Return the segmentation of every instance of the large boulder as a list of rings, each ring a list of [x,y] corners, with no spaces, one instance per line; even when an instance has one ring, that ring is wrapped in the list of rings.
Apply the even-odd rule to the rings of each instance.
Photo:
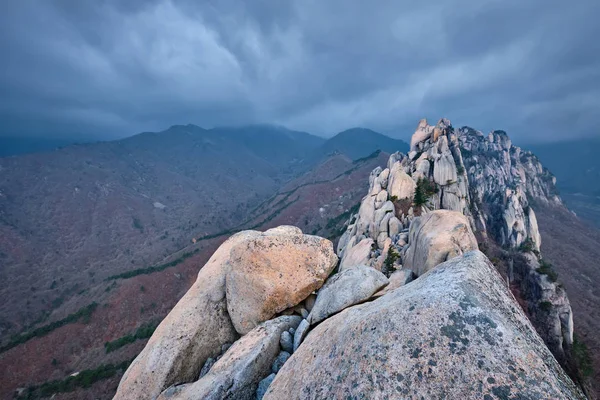
[[[359,209],[356,224],[356,229],[357,233],[363,235],[367,236],[369,234],[369,230],[373,222],[375,214],[375,196],[367,195],[362,201]]]
[[[253,400],[260,381],[271,373],[271,366],[280,352],[279,340],[281,334],[291,328],[296,328],[302,319],[297,316],[284,316],[265,322],[240,339],[229,348],[222,358],[214,364],[208,373],[196,382],[170,387],[159,396],[157,400],[194,400],[198,399],[211,400],[218,400],[227,398],[243,400]]]
[[[533,208],[529,207],[528,210],[526,222],[526,227],[528,236],[531,240],[532,245],[534,250],[540,251],[541,243],[541,236],[539,231],[537,219]]]
[[[536,332],[493,265],[478,251],[474,251],[439,266],[410,284],[395,290],[374,301],[349,308],[323,322],[310,332],[304,342],[278,373],[264,397],[270,400],[367,398],[372,399],[414,398],[481,399],[511,398],[532,399],[585,399],[583,395],[564,372]]]
[[[390,171],[388,189],[389,196],[395,197],[398,199],[413,199],[416,187],[416,183],[404,170],[400,162],[396,162]]]
[[[355,245],[345,251],[339,266],[340,271],[352,266],[363,265],[368,263],[373,246],[374,242],[371,238],[365,238]]]
[[[388,200],[388,193],[386,190],[382,190],[376,195],[375,204],[375,208],[378,209]]]
[[[281,311],[299,304],[313,292],[321,287],[336,265],[338,260],[330,241],[316,236],[304,235],[299,231],[290,231],[280,234],[280,230],[274,233],[268,231],[264,234],[239,243],[231,249],[229,262],[230,266],[226,279],[227,311],[238,333],[245,334],[262,322],[268,320]]]
[[[303,235],[299,228],[284,226],[263,232],[245,231],[234,235],[221,245],[201,270],[195,283],[157,328],[144,349],[129,367],[120,382],[115,399],[155,399],[163,390],[175,384],[195,381],[208,358],[214,358],[219,355],[224,344],[231,343],[260,323],[272,318],[278,312],[296,305],[321,286],[337,262],[331,242],[314,236]]]
[[[409,234],[409,246],[403,259],[405,268],[411,269],[418,277],[443,262],[478,248],[478,244],[466,217],[460,212],[444,210],[435,210],[413,220]]]
[[[313,324],[317,323],[338,312],[346,308],[369,299],[375,293],[384,286],[388,284],[388,279],[380,272],[373,268],[362,265],[348,268],[335,275],[328,280],[323,287],[319,290],[315,304],[307,319],[309,323]]]
[[[228,315],[225,293],[225,283],[226,269],[232,247],[247,240],[259,236],[260,232],[246,231],[234,235],[221,245],[200,271],[197,280],[157,328],[143,350],[136,358],[122,377],[114,400],[145,399],[154,399],[165,389],[175,383],[193,381],[199,374],[201,367],[209,357],[214,357],[219,354],[222,345],[233,342],[237,339],[238,335]]]

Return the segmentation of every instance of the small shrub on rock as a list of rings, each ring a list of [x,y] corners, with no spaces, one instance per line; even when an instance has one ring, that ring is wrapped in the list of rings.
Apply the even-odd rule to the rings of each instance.
[[[424,205],[428,202],[429,198],[435,194],[439,191],[438,187],[432,182],[428,179],[420,178],[417,183],[415,191],[414,199],[413,201],[415,206],[420,207]]]
[[[541,261],[540,259],[540,267],[535,270],[540,274],[548,276],[549,280],[553,282],[556,282],[558,278],[558,274],[554,271],[552,264],[549,263],[542,259]]]
[[[399,258],[400,257],[398,253],[394,247],[390,247],[388,251],[388,253],[382,269],[382,273],[388,277],[397,269],[394,266],[395,263]]]
[[[552,303],[548,301],[541,301],[539,307],[540,305],[540,309],[546,312],[549,312],[552,308]]]

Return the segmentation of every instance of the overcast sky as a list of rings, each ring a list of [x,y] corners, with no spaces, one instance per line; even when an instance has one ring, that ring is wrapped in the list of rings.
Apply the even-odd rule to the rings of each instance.
[[[204,127],[266,122],[327,136],[357,125],[407,138],[422,116],[434,121],[445,116],[456,126],[469,125],[480,130],[505,129],[518,143],[600,134],[597,123],[600,112],[600,0],[497,0],[391,1],[311,0],[223,0],[197,1],[5,0],[0,5],[0,135],[76,136],[119,137],[150,130],[162,130],[173,124],[193,123]]]

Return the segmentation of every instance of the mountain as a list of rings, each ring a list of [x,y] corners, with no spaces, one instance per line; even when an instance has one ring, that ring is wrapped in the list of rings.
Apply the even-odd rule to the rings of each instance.
[[[527,147],[539,157],[544,164],[557,177],[557,185],[566,204],[582,218],[600,228],[600,161],[595,155],[595,150],[600,144],[600,137],[590,137],[590,138],[570,140],[540,144],[532,144]]]
[[[74,145],[52,151],[0,159],[0,279],[3,302],[0,311],[0,397],[10,396],[16,388],[58,380],[78,371],[97,371],[129,360],[139,352],[151,327],[160,321],[192,284],[198,268],[228,235],[245,227],[261,228],[285,219],[297,223],[308,221],[306,229],[333,236],[344,221],[336,216],[346,213],[360,200],[368,172],[384,161],[384,153],[361,153],[362,160],[354,161],[344,154],[323,158],[319,148],[326,140],[309,134],[266,125],[205,129],[192,125],[178,125],[161,132],[148,132],[117,141]],[[111,398],[120,376],[116,368],[91,387],[75,389],[74,398]],[[121,343],[109,352],[105,342]]]
[[[372,169],[360,205],[346,214],[347,225],[335,248],[328,239],[305,234],[296,226],[277,226],[263,232],[246,230],[233,235],[218,248],[199,273],[195,283],[163,321],[121,379],[114,399],[236,399],[406,398],[549,398],[582,399],[594,395],[589,355],[575,334],[574,316],[584,310],[572,307],[564,285],[547,258],[537,219],[549,209],[569,215],[556,191],[554,178],[534,154],[515,146],[504,131],[494,131],[487,135],[469,127],[456,129],[444,118],[433,126],[422,120],[412,138],[409,154],[392,153],[385,165]],[[279,194],[266,203],[291,205],[287,198],[303,187],[302,183],[294,189]],[[583,297],[598,305],[592,294],[571,293]],[[586,266],[582,273],[597,274],[596,268]],[[587,329],[598,323],[584,317]],[[311,182],[310,174],[297,182]]]
[[[291,380],[285,372],[299,362],[340,363],[336,349],[359,349],[346,354],[355,365],[387,361],[391,353],[412,369],[390,387],[413,391],[402,383],[426,379],[432,372],[445,383],[455,379],[445,365],[480,365],[480,360],[464,358],[466,354],[485,354],[484,376],[475,370],[466,371],[482,379],[482,390],[491,396],[525,395],[503,368],[518,360],[500,358],[499,351],[508,343],[547,365],[522,366],[548,381],[535,385],[580,397],[554,359],[558,359],[577,382],[585,382],[577,367],[600,362],[596,337],[598,300],[592,286],[600,277],[593,259],[597,236],[565,208],[554,187],[552,176],[531,153],[513,146],[505,133],[498,130],[487,136],[467,127],[455,129],[444,119],[434,126],[421,123],[406,154],[369,151],[382,146],[365,146],[357,157],[343,152],[361,148],[361,135],[348,136],[347,150],[325,150],[328,140],[270,125],[204,129],[189,124],[113,142],[79,145],[51,152],[0,159],[0,250],[3,305],[0,347],[0,397],[69,399],[111,399],[131,362],[174,334],[177,340],[156,366],[157,375],[181,346],[192,343],[189,377],[178,382],[223,382],[223,388],[248,390],[253,399],[259,382],[283,365],[272,390],[281,390],[281,382],[311,385],[311,379]],[[377,266],[389,284],[388,291],[421,275],[418,259],[430,266],[480,247],[501,275],[468,272],[490,270],[485,257],[477,255],[415,279],[407,292],[385,304],[362,297],[366,315],[356,306],[326,319],[313,329],[297,322],[315,305],[312,292],[327,281],[328,240],[309,235],[319,235],[335,243],[344,267],[359,261],[369,267],[359,273],[362,284],[348,289],[336,282],[325,304],[343,304],[364,294],[364,287],[382,279],[371,266]],[[254,253],[236,252],[241,272],[224,280],[222,272],[230,237],[252,238]],[[309,335],[289,362],[279,351],[284,326]],[[280,300],[286,305],[285,316],[268,321],[265,329],[239,337],[267,314]],[[419,337],[435,337],[434,364],[421,371],[423,346],[414,346]],[[416,233],[418,214],[436,215],[438,209],[451,210],[458,216],[422,224],[421,236]],[[384,342],[402,327],[385,322],[410,320],[410,328],[392,342]],[[287,271],[280,279],[264,268],[264,260]],[[512,294],[501,294],[490,302],[479,294],[505,290],[507,280]],[[425,316],[435,314],[436,330],[423,332]],[[470,303],[447,301],[458,291],[468,295]],[[185,328],[205,332],[188,336],[175,322],[180,315]],[[362,375],[356,379],[368,392],[373,381]],[[299,236],[296,228],[275,228],[280,225],[296,225],[310,236]],[[367,341],[360,321],[367,321],[371,330]],[[504,337],[497,335],[486,318],[499,325]],[[271,234],[235,233],[245,230],[269,230]],[[239,283],[228,292],[220,285],[227,281]],[[237,350],[253,353],[249,364]],[[508,323],[495,318],[515,312]],[[278,249],[270,259],[261,249]],[[184,309],[191,297],[195,312]],[[357,326],[343,318],[354,314]],[[376,374],[392,371],[383,364]],[[386,315],[377,323],[367,318]],[[345,388],[334,381],[328,388]],[[465,285],[451,277],[464,276]],[[326,326],[330,335],[317,333]],[[582,231],[587,240],[575,240]],[[296,369],[298,378],[307,370]],[[323,350],[333,358],[324,360]]]
[[[160,133],[145,133],[119,141],[69,146],[55,151],[0,159],[0,258],[2,262],[2,295],[6,300],[0,308],[0,333],[4,335],[18,331],[54,310],[76,293],[112,274],[121,273],[153,263],[182,248],[193,239],[229,229],[240,223],[248,210],[274,193],[281,184],[310,166],[304,161],[310,148],[319,145],[320,139],[303,133],[267,127],[234,128],[207,130],[190,125],[176,126]]]
[[[332,154],[338,152],[347,155],[352,159],[356,159],[360,158],[379,150],[390,153],[398,151],[406,151],[408,148],[408,144],[401,140],[391,138],[382,134],[363,128],[352,128],[339,133],[322,144],[320,151],[322,155]]]

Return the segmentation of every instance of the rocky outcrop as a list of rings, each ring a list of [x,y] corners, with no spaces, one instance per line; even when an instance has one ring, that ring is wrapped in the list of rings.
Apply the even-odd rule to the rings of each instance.
[[[315,290],[321,287],[338,262],[330,241],[315,236],[305,235],[298,229],[280,234],[282,228],[277,228],[240,243],[231,249],[229,262],[230,268],[226,278],[227,309],[230,317],[238,333],[245,334],[262,322],[271,318],[280,312],[301,302]]]
[[[132,363],[122,378],[114,400],[143,399],[154,399],[165,389],[175,383],[193,381],[198,375],[202,366],[209,357],[215,357],[220,351],[222,345],[233,342],[239,337],[228,315],[225,294],[225,284],[226,268],[230,250],[235,245],[258,235],[258,232],[244,232],[234,235],[221,245],[201,270],[195,283],[156,329],[144,349]]]
[[[419,149],[419,145],[423,142],[430,138],[433,132],[434,128],[435,127],[429,126],[426,119],[422,119],[419,123],[416,130],[411,139],[410,146],[410,152],[416,151]]]
[[[279,343],[281,334],[291,328],[296,328],[300,322],[301,318],[296,316],[283,316],[278,318],[265,322],[237,341],[212,367],[208,373],[196,382],[170,387],[159,396],[157,400],[193,400],[197,399],[216,400],[229,398],[243,400],[253,400],[260,381],[271,373],[271,368],[280,353],[280,347]]]
[[[459,212],[443,210],[436,210],[415,219],[411,224],[409,236],[409,245],[404,258],[404,267],[411,269],[418,277],[443,262],[459,256],[467,252],[478,249],[478,243],[470,227],[469,222],[465,216]]]
[[[434,127],[421,120],[411,143],[409,155],[391,154],[386,169],[376,168],[369,177],[369,190],[338,244],[339,267],[336,274],[330,275],[338,260],[329,241],[304,234],[296,227],[277,227],[264,233],[248,232],[233,236],[213,255],[212,263],[203,269],[213,284],[197,284],[169,322],[183,329],[182,344],[174,329],[158,328],[168,338],[154,338],[125,375],[118,394],[123,398],[153,398],[161,392],[161,398],[248,398],[287,399],[353,398],[359,395],[375,399],[400,398],[584,398],[550,352],[560,361],[566,360],[573,338],[573,319],[567,296],[539,252],[541,242],[533,206],[539,201],[551,201],[551,181],[534,157],[522,153],[503,132],[495,131],[486,137],[469,129],[456,130],[443,118]],[[206,332],[195,324],[201,312],[211,314],[206,320],[218,333],[216,338],[205,338]],[[476,249],[481,248],[500,252],[502,277],[484,254]],[[237,340],[230,349],[220,342]],[[199,378],[193,374],[204,364]],[[519,297],[518,304],[509,289]]]
[[[480,243],[485,245],[492,244],[506,249],[503,258],[511,260],[522,252],[532,252],[540,259],[541,238],[534,209],[536,204],[561,205],[561,199],[556,195],[555,180],[534,155],[514,146],[504,131],[494,131],[487,135],[468,127],[454,129],[448,120],[442,119],[434,126],[429,126],[426,120],[421,120],[411,141],[411,150],[407,156],[398,153],[390,156],[385,179],[380,178],[383,172],[380,167],[371,173],[369,193],[363,200],[358,213],[338,244],[338,254],[352,253],[352,248],[364,238],[371,238],[376,244],[365,262],[363,249],[363,263],[388,272],[410,267],[417,276],[443,260],[444,253],[434,256],[436,244],[432,249],[419,239],[407,236],[407,228],[414,234],[419,231],[418,227],[432,210],[453,210],[463,215]],[[562,339],[559,327],[565,332],[572,332],[573,326],[569,322],[570,307],[565,293],[559,289],[542,301],[536,293],[548,292],[538,268],[530,267],[531,274],[513,274],[507,277],[509,283],[519,285],[524,301],[531,305],[529,312],[536,327],[557,357],[561,359],[567,350],[555,344],[570,342]],[[403,183],[408,176],[415,185],[413,198],[393,198],[393,217],[384,217],[378,225],[374,223],[378,211],[372,198],[385,189],[389,198],[398,190],[393,188],[396,172]],[[448,239],[449,256],[454,251],[458,254],[476,247],[472,235],[467,235],[465,241]],[[534,310],[541,305],[546,308],[561,309],[560,313],[544,313],[544,318],[534,317]],[[453,236],[444,228],[446,238]],[[430,240],[442,242],[442,238]],[[465,249],[459,249],[464,241]]]
[[[324,286],[319,290],[315,304],[307,319],[309,323],[314,324],[319,322],[338,312],[368,299],[375,293],[384,286],[388,284],[388,279],[380,272],[373,268],[361,265],[348,268],[330,278]]]
[[[309,333],[303,344],[284,366],[269,387],[264,399],[316,399],[353,398],[361,394],[371,399],[404,398],[540,398],[581,399],[585,398],[565,374],[539,337],[491,264],[481,252],[474,251],[440,265],[413,282],[372,302],[350,308],[323,322]]]
[[[158,327],[144,349],[126,371],[119,385],[115,399],[154,399],[164,390],[174,384],[193,382],[208,358],[215,358],[221,351],[222,346],[238,339],[240,333],[246,333],[262,322],[271,319],[280,311],[298,304],[320,287],[337,263],[331,241],[304,234],[296,227],[278,227],[265,232],[245,231],[234,235],[221,245],[200,271],[196,282]]]
[[[478,229],[488,232],[500,245],[518,247],[529,240],[539,252],[541,242],[532,203],[539,202],[545,204],[561,205],[560,199],[556,194],[555,179],[541,164],[534,155],[513,145],[504,131],[494,131],[485,136],[480,132],[468,127],[462,127],[457,133],[464,162],[470,185],[470,194],[475,213],[480,216]]]
[[[573,342],[573,315],[569,300],[564,289],[557,280],[557,275],[549,264],[532,252],[526,252],[517,255],[512,259],[510,275],[513,281],[519,282],[519,288],[529,316],[535,326],[544,328],[538,330],[547,345],[560,362],[564,362],[569,358],[568,354]]]

